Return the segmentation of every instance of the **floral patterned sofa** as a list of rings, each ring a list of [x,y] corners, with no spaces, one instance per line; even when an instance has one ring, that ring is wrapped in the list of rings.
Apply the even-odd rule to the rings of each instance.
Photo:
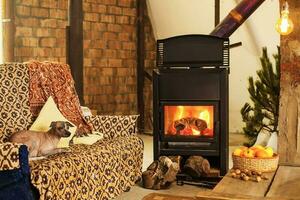
[[[29,93],[30,78],[27,63],[13,63],[0,65],[0,80],[1,84],[0,89],[0,199],[78,199],[98,200],[113,199],[121,193],[130,189],[141,176],[143,152],[143,141],[136,135],[135,128],[136,121],[138,116],[134,115],[126,116],[94,116],[86,117],[87,123],[91,125],[92,129],[103,134],[103,139],[91,145],[78,144],[70,146],[71,152],[58,154],[50,156],[45,159],[29,161],[26,145],[14,144],[7,142],[8,137],[14,132],[21,130],[28,129],[33,122],[34,118],[30,110]]]

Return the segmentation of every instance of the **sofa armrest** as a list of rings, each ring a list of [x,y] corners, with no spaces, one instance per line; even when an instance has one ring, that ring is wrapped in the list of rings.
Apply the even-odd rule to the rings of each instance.
[[[20,168],[19,154],[19,150],[22,145],[18,144],[14,144],[9,142],[4,143],[0,144],[0,171],[7,170],[12,170]]]
[[[19,199],[29,200],[33,200],[36,194],[32,192],[32,187],[30,183],[30,173],[27,146],[19,144],[15,144],[7,142],[7,143],[0,144],[0,199],[12,200]]]
[[[123,115],[125,116],[117,115],[98,115],[94,116],[90,116],[86,117],[87,122],[91,124],[94,131],[100,132],[103,136],[104,139],[112,139],[118,137],[130,136],[131,135],[136,134],[136,122],[138,118],[138,115]]]
[[[8,142],[0,144],[0,188],[10,183],[11,182],[15,182],[19,179],[24,176],[29,176],[30,172],[29,167],[28,153],[27,146],[20,144],[16,144]]]

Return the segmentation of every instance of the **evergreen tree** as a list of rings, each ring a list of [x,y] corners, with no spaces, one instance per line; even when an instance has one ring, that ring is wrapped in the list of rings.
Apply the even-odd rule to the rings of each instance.
[[[249,77],[248,82],[249,83],[248,90],[252,104],[246,102],[240,112],[242,116],[243,122],[245,123],[245,127],[243,127],[243,131],[245,135],[249,138],[249,143],[244,145],[251,146],[255,143],[257,136],[261,131],[274,132],[278,132],[278,126],[279,104],[280,80],[280,50],[278,46],[278,54],[272,55],[275,60],[275,69],[273,69],[273,66],[268,56],[267,49],[265,46],[262,50],[262,57],[260,57],[261,69],[257,71],[258,78],[254,83],[253,77]]]

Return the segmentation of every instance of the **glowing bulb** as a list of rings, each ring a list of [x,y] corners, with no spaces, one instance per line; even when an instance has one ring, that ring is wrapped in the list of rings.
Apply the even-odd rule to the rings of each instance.
[[[280,33],[282,35],[286,35],[290,34],[293,30],[294,26],[292,21],[290,20],[289,16],[289,12],[288,5],[287,0],[283,6],[283,9],[281,13],[281,17],[278,20],[275,27],[278,33]]]

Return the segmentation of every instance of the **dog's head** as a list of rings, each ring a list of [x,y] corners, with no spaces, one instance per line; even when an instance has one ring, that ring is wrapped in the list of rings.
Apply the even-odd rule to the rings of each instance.
[[[62,137],[68,137],[72,134],[68,131],[69,127],[74,127],[71,123],[62,121],[54,121],[56,122],[52,122],[50,126],[51,128],[57,136]]]

